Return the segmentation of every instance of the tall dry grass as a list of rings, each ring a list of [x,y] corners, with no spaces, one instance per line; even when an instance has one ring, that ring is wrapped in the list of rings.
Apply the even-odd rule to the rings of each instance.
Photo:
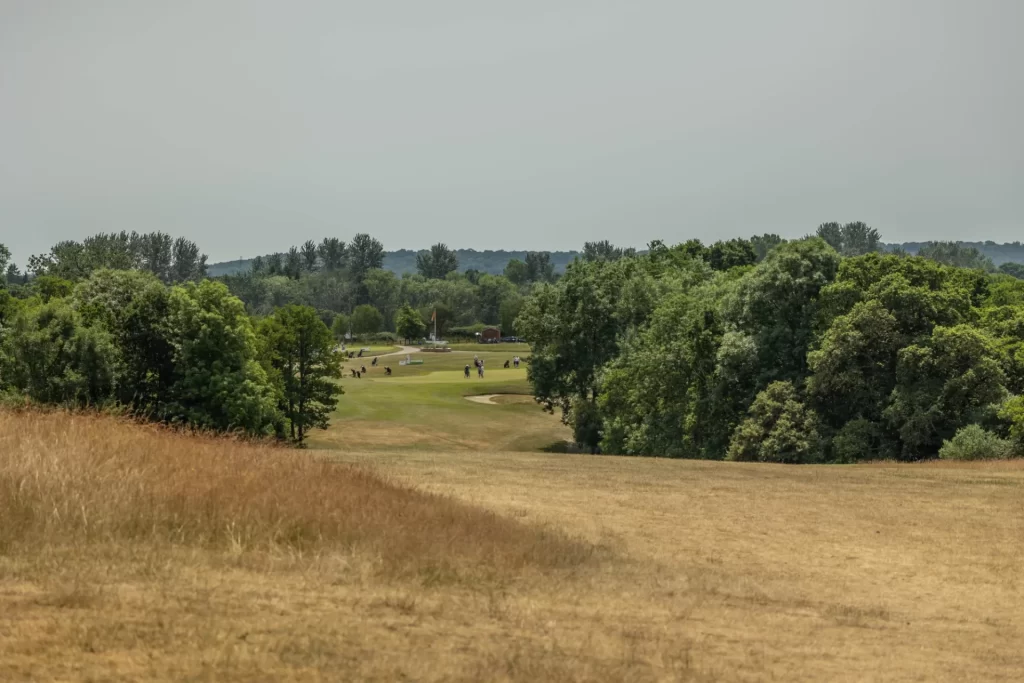
[[[514,571],[530,566],[543,570],[575,566],[588,560],[593,547],[554,531],[528,526],[452,499],[399,486],[358,468],[319,461],[302,452],[220,438],[190,436],[92,414],[0,413],[0,555],[56,545],[130,542],[161,543],[241,552],[356,553],[371,558],[384,573],[404,574],[430,572],[439,577]]]

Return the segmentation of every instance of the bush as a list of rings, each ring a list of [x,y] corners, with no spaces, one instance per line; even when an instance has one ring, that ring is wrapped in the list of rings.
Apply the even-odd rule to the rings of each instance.
[[[397,337],[395,333],[389,332],[380,332],[365,337],[368,341],[393,343],[397,342]]]
[[[1016,448],[1016,455],[1024,458],[1024,396],[1015,396],[1005,402],[999,412],[999,417],[1009,422],[1009,434]]]
[[[987,460],[1007,458],[1011,456],[1011,443],[973,423],[959,430],[952,439],[944,441],[939,451],[939,458],[947,460]]]
[[[749,411],[749,417],[736,428],[727,455],[728,460],[785,463],[807,463],[820,462],[822,453],[817,414],[799,401],[795,387],[790,382],[773,382],[756,397]]]

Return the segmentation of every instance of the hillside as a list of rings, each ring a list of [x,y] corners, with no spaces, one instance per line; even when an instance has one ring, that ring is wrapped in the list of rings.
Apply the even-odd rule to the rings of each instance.
[[[525,259],[527,251],[492,250],[458,249],[459,270],[473,269],[490,274],[501,274],[509,261],[513,259]],[[399,275],[416,272],[416,250],[402,249],[385,253],[384,268]],[[208,275],[212,277],[233,274],[247,270],[251,267],[251,258],[209,264]],[[557,251],[551,252],[551,260],[555,267],[555,272],[563,272],[567,264],[580,254],[575,251]]]
[[[1019,242],[1005,243],[998,243],[991,241],[977,242],[961,241],[957,244],[966,247],[975,248],[985,256],[991,259],[996,266],[1009,262],[1024,263],[1024,243]],[[888,249],[899,247],[911,254],[917,254],[920,249],[929,242],[903,242],[883,245]]]

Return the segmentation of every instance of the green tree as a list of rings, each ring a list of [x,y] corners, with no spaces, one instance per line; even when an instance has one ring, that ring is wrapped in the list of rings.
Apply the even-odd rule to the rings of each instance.
[[[421,339],[425,336],[426,330],[426,325],[419,313],[408,304],[404,304],[398,311],[396,315],[396,330],[400,337],[408,341],[411,340]]]
[[[360,233],[354,237],[348,248],[348,257],[352,278],[358,282],[362,282],[368,272],[374,269],[379,269],[383,267],[384,249],[381,242],[364,233]]]
[[[316,243],[311,240],[307,240],[302,246],[300,250],[303,271],[310,273],[317,272],[319,264],[319,254]]]
[[[276,311],[272,317],[261,323],[260,332],[269,362],[280,382],[280,408],[287,422],[291,439],[301,445],[310,429],[328,427],[330,414],[336,409],[341,388],[334,380],[340,377],[340,360],[334,352],[334,342],[329,331],[312,307],[290,305]]]
[[[817,236],[823,239],[839,253],[844,256],[858,256],[877,251],[881,248],[881,237],[878,231],[862,222],[854,222],[841,225],[837,222],[821,223],[816,232]]]
[[[175,378],[174,351],[166,321],[169,314],[169,290],[152,274],[136,271],[99,270],[75,287],[71,302],[87,326],[99,326],[108,331],[117,349],[117,383],[115,397],[121,405],[130,406],[136,413],[157,418],[163,418]]]
[[[303,265],[302,255],[298,248],[293,246],[288,251],[285,256],[284,267],[284,274],[291,279],[298,280],[301,276]]]
[[[329,237],[331,238],[324,238],[317,248],[317,252],[324,269],[329,272],[340,270],[344,265],[346,254],[346,247],[345,242],[337,238]]]
[[[524,305],[524,297],[517,295],[512,295],[502,300],[499,309],[499,317],[500,327],[504,335],[508,336],[517,334],[516,321],[522,310]]]
[[[1000,265],[998,269],[1001,272],[1016,278],[1024,280],[1024,264],[1020,263],[1007,262]]]
[[[758,263],[764,260],[769,252],[774,248],[786,241],[777,234],[766,233],[761,235],[751,237],[750,241],[756,255],[756,260]]]
[[[350,332],[350,318],[343,314],[337,314],[334,318],[331,329],[332,333],[336,340],[341,340],[345,339],[345,335]]]
[[[1004,374],[1001,354],[993,339],[983,331],[967,325],[936,327],[928,340],[899,350],[896,372],[896,383],[890,404],[884,412],[884,417],[899,434],[903,448],[903,458],[913,460],[936,456],[943,441],[953,437],[960,427],[991,420],[1006,395]]]
[[[477,288],[478,304],[476,318],[481,321],[488,324],[500,324],[500,311],[502,302],[508,298],[516,296],[517,292],[515,285],[503,276],[483,275],[480,279]]]
[[[179,283],[191,281],[195,282],[200,280],[206,276],[207,268],[206,264],[207,258],[205,254],[201,254],[198,246],[193,242],[182,237],[178,237],[174,242],[172,249],[172,263],[169,270],[171,282]]]
[[[507,264],[503,272],[504,276],[512,283],[519,286],[523,285],[531,281],[530,276],[529,269],[526,263],[518,259],[512,259]]]
[[[40,403],[81,406],[87,405],[100,406],[108,402],[114,393],[115,373],[118,355],[109,334],[100,327],[86,327],[77,313],[65,300],[55,299],[51,303],[19,308],[3,336],[0,351],[0,381],[32,400]]]
[[[72,282],[56,276],[48,275],[41,275],[33,281],[32,286],[44,303],[55,299],[64,298],[70,295],[74,286]]]
[[[420,252],[417,256],[417,269],[420,274],[427,278],[439,279],[443,278],[449,273],[458,269],[458,259],[456,253],[443,243],[439,243],[432,246],[429,250]]]
[[[553,282],[555,278],[554,269],[554,265],[551,261],[551,256],[550,252],[544,251],[539,252],[535,251],[531,251],[526,254],[525,259],[525,265],[527,269],[527,282]]]
[[[950,241],[930,242],[921,247],[918,252],[918,256],[941,263],[962,268],[982,270],[986,272],[991,272],[996,270],[992,260],[981,253],[977,248]]]
[[[376,308],[368,304],[364,304],[356,307],[350,317],[350,321],[353,334],[357,336],[363,336],[380,332],[383,324],[383,316]]]
[[[395,314],[401,303],[401,293],[402,283],[393,272],[380,269],[375,269],[367,272],[364,278],[363,283],[368,295],[368,303],[380,311],[383,317],[383,326],[388,329],[393,329],[395,322]]]
[[[835,278],[840,262],[840,256],[820,238],[810,238],[781,244],[739,282],[737,294],[730,303],[727,318],[739,332],[750,336],[756,350],[758,374],[757,387],[761,388],[776,380],[802,381],[807,373],[806,356],[814,337],[814,323],[818,316],[818,293]]]
[[[625,257],[631,257],[635,255],[635,249],[616,247],[607,240],[592,242],[585,242],[582,253],[582,257],[584,261],[592,262],[597,261],[616,261]]]
[[[743,239],[733,239],[726,241],[718,241],[710,248],[707,259],[713,269],[723,271],[731,268],[752,265],[758,260],[757,255],[751,242]]]
[[[757,396],[750,408],[748,418],[736,428],[728,453],[729,460],[783,463],[811,463],[821,461],[822,454],[816,413],[799,401],[796,390],[791,383],[781,381],[772,383]]]
[[[255,333],[241,301],[232,295],[222,283],[205,280],[200,283],[173,287],[169,294],[167,322],[168,339],[174,350],[174,382],[166,415],[172,421],[223,431],[239,430],[252,434],[269,434],[280,421],[274,388],[256,357],[257,350]]]
[[[7,247],[2,243],[0,243],[0,272],[7,274],[8,272],[8,265],[10,262],[11,254]],[[0,281],[0,288],[2,288],[5,283]]]

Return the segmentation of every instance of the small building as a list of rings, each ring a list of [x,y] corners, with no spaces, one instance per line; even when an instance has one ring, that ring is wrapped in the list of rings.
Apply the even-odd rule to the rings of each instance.
[[[501,338],[501,330],[497,327],[488,327],[481,331],[479,338],[480,343],[499,343]]]

